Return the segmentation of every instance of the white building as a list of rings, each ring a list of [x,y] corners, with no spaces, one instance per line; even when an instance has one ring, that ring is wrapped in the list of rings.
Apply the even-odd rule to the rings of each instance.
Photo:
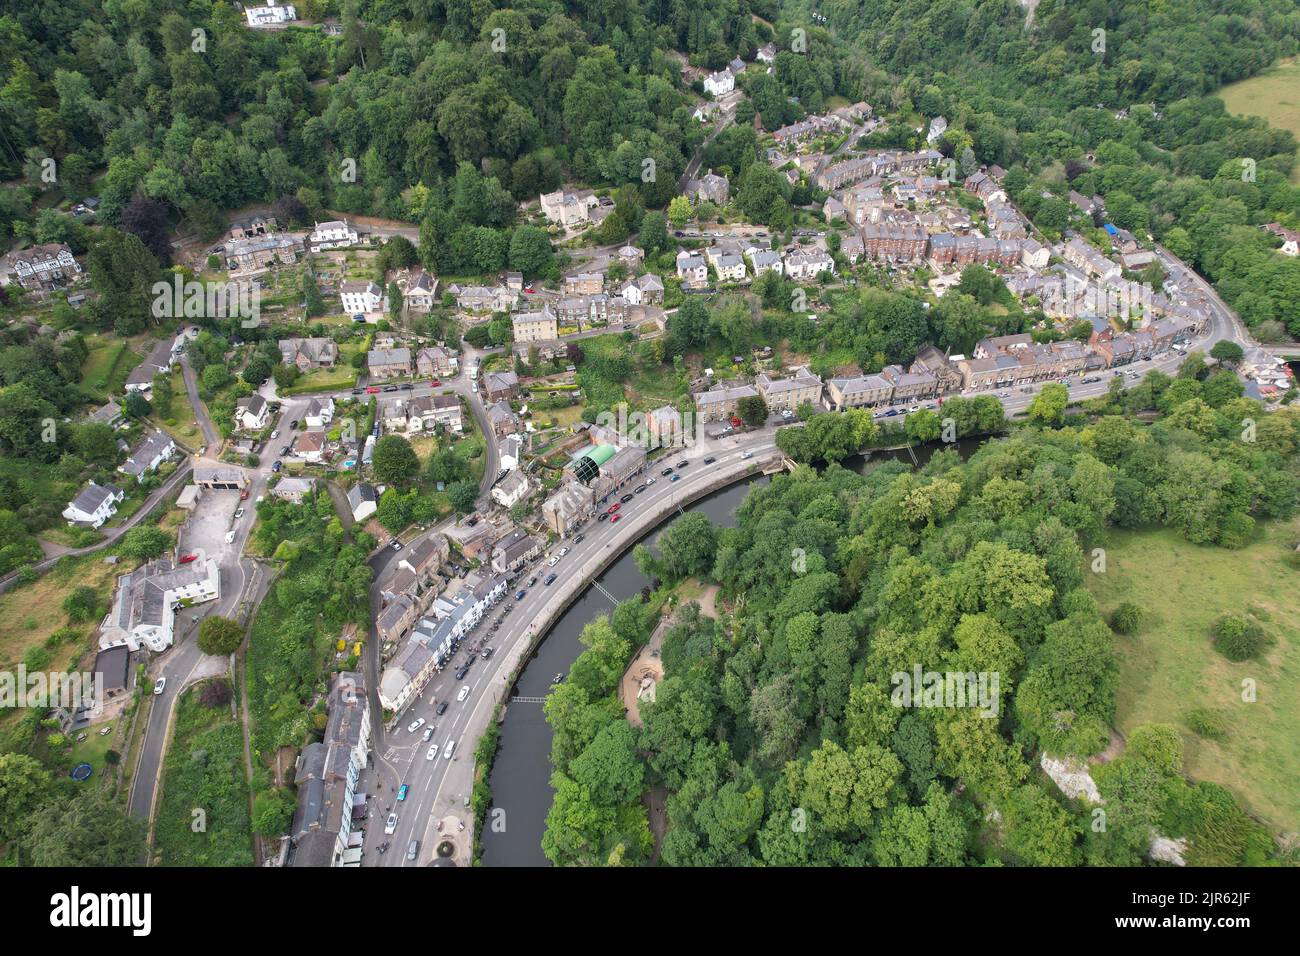
[[[118,468],[119,471],[135,477],[137,481],[143,481],[148,473],[154,471],[174,454],[176,447],[174,441],[162,431],[154,431],[139,443],[132,451],[124,464]]]
[[[251,431],[260,431],[267,425],[270,416],[269,405],[259,393],[255,393],[237,400],[234,416],[236,428]]]
[[[728,68],[711,74],[702,81],[705,91],[716,97],[732,91],[735,87],[735,76]]]
[[[567,227],[590,221],[590,210],[600,203],[594,192],[589,190],[573,193],[559,190],[548,194],[540,194],[540,204],[543,215],[549,221]]]
[[[297,19],[294,5],[268,5],[259,7],[245,7],[245,12],[248,24],[252,26],[287,23]]]
[[[356,245],[359,240],[359,234],[355,228],[349,224],[347,220],[341,221],[329,221],[322,223],[315,223],[314,228],[309,238],[309,242],[314,251],[332,248],[340,248]]]
[[[333,398],[327,396],[322,398],[312,398],[305,411],[304,420],[306,426],[319,428],[328,425],[333,419],[335,410]]]
[[[164,651],[173,644],[176,610],[220,598],[219,564],[213,559],[208,559],[175,566],[167,558],[151,562],[119,578],[112,608],[102,623],[99,644],[101,651],[124,645],[134,652],[144,647],[155,652]]]
[[[785,274],[796,281],[812,279],[823,272],[834,272],[834,261],[828,253],[818,250],[793,252],[784,259]]]
[[[377,511],[377,495],[373,486],[362,481],[353,486],[349,491],[347,496],[354,520],[362,523]]]
[[[62,516],[68,520],[69,525],[87,525],[96,529],[116,513],[117,506],[124,498],[124,492],[111,484],[101,486],[91,481],[62,512]]]
[[[340,295],[343,311],[348,315],[365,314],[380,311],[384,298],[382,289],[375,282],[359,281],[350,281],[342,284],[340,288]]]
[[[505,508],[510,508],[527,498],[533,489],[532,483],[522,471],[516,469],[511,471],[492,488],[491,493],[492,499]]]

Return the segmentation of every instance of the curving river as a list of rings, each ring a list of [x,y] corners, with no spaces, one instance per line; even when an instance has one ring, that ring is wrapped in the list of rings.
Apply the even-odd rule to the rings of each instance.
[[[549,756],[553,736],[540,704],[523,702],[510,705],[501,729],[500,744],[490,778],[494,809],[504,810],[504,831],[495,833],[489,825],[481,835],[483,866],[550,866],[540,847],[553,794]],[[630,546],[564,613],[543,638],[516,685],[515,696],[545,698],[556,674],[566,673],[583,648],[578,637],[585,624],[614,610],[615,602],[633,598],[649,582],[637,569]],[[753,484],[771,480],[757,475],[698,500],[685,510],[703,512],[716,527],[735,526],[735,514]],[[844,465],[859,470],[889,459],[922,466],[942,444],[924,446],[873,453],[868,459],[857,457],[847,460]],[[955,446],[963,459],[978,447],[980,441],[966,438]],[[640,540],[652,545],[671,519],[667,519]]]

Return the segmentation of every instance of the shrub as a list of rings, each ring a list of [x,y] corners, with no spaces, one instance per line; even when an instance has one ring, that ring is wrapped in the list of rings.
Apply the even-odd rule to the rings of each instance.
[[[231,687],[227,681],[220,679],[214,679],[204,683],[199,692],[199,701],[202,706],[209,708],[213,708],[226,705],[230,702],[232,695]]]
[[[1213,631],[1215,646],[1229,661],[1239,662],[1254,658],[1270,641],[1258,624],[1240,615],[1228,614],[1218,619],[1213,626]]]
[[[1194,733],[1203,738],[1213,740],[1224,740],[1227,735],[1227,720],[1220,712],[1205,708],[1196,708],[1187,712],[1184,718],[1185,725]]]
[[[1143,622],[1143,610],[1137,605],[1130,602],[1122,602],[1113,612],[1111,618],[1111,627],[1117,633],[1131,636],[1139,631]]]

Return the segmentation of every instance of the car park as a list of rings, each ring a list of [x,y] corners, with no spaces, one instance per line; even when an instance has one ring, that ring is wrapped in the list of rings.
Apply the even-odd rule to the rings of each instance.
[[[408,726],[408,733],[416,733],[420,728],[424,726],[427,721],[423,718],[418,718]]]
[[[469,685],[463,685],[458,693],[457,698],[458,702],[462,702],[469,696],[470,690]]]
[[[396,831],[398,820],[398,815],[395,813],[390,813],[386,819],[384,831],[386,835],[392,835]]]

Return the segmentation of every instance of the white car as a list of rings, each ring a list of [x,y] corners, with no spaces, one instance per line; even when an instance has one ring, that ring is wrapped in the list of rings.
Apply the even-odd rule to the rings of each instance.
[[[225,536],[225,543],[231,543],[235,540],[236,534],[235,530],[230,530]]]
[[[443,752],[444,759],[451,759],[455,751],[456,743],[454,740],[449,740],[446,745]]]
[[[398,823],[398,817],[396,813],[390,813],[386,820],[384,830],[385,834],[390,835],[394,834]]]
[[[747,451],[742,454],[742,459],[748,459],[752,458],[752,452]]]
[[[422,739],[424,742],[428,742],[431,739],[434,732],[434,727],[430,726],[425,729]]]
[[[561,558],[566,555],[569,551],[568,547],[563,547],[557,552],[556,557]]]
[[[161,677],[155,682],[153,690],[154,695],[160,695],[164,692],[166,685],[166,677]]]
[[[417,732],[427,721],[423,718],[419,718],[408,726],[408,732],[413,733]]]
[[[270,439],[273,440],[279,438],[279,432],[277,428],[271,432]]]
[[[646,486],[653,485],[657,480],[653,477],[649,477],[646,482]]]
[[[429,747],[426,753],[426,760],[429,761],[436,759],[439,751],[439,746],[435,743]]]
[[[458,702],[463,702],[470,694],[470,685],[463,685],[458,693],[457,698]]]
[[[554,567],[559,560],[559,556],[552,556],[547,563],[548,567]]]

